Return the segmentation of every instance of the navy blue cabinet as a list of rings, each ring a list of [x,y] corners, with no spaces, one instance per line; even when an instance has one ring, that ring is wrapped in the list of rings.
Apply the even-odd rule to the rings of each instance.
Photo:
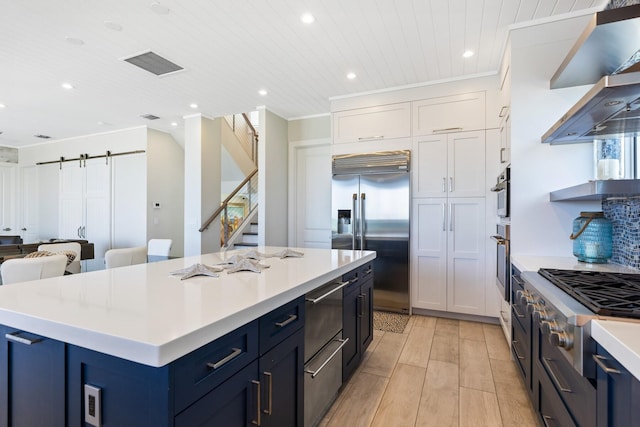
[[[261,397],[262,422],[259,426],[268,427],[294,427],[303,425],[303,395],[304,379],[303,375],[304,357],[304,329],[299,330],[259,358],[260,383],[262,388]]]
[[[597,427],[623,427],[635,425],[640,421],[640,407],[638,403],[640,399],[640,382],[603,348],[598,344],[594,358],[597,366],[596,370],[597,384]]]
[[[343,276],[343,281],[350,280],[350,284],[344,288],[343,299],[343,338],[349,339],[342,349],[343,365],[343,382],[348,379],[359,365],[366,350],[373,338],[373,263],[369,263]]]
[[[259,424],[262,411],[259,402],[259,396],[261,389],[261,384],[256,379],[258,368],[258,361],[254,362],[242,369],[222,384],[207,394],[186,410],[176,416],[175,421],[175,427],[192,427],[197,426],[202,427],[209,426],[213,427],[228,426],[248,427]]]
[[[67,426],[65,415],[65,343],[6,327],[0,326],[0,427],[17,426]]]

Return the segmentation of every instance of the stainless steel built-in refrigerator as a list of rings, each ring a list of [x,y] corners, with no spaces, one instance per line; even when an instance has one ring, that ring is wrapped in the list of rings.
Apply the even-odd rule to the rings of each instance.
[[[410,200],[410,151],[389,151],[365,154],[338,155],[332,157],[332,248],[337,249],[373,250],[377,252],[377,257],[374,262],[374,308],[388,311],[409,312],[409,222]]]

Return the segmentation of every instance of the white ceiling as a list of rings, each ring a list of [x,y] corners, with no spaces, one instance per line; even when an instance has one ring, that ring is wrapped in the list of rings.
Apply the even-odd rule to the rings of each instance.
[[[144,125],[161,130],[179,132],[183,116],[198,112],[210,117],[250,111],[260,104],[287,119],[328,113],[331,97],[497,72],[509,25],[604,6],[606,0],[191,0],[161,0],[160,5],[169,9],[164,15],[153,11],[152,0],[0,0],[0,105],[0,145],[19,147],[44,141],[33,136],[40,133],[58,139]],[[150,50],[184,67],[184,71],[160,78],[123,61],[122,58]],[[300,15],[310,11],[317,20],[311,25],[302,24]],[[150,113],[161,118],[152,122],[138,116]],[[107,28],[105,20],[121,25],[120,31]],[[462,53],[469,48],[476,54],[465,60]],[[71,91],[60,88],[63,81],[75,86]],[[355,81],[345,78],[349,70],[357,74]],[[82,45],[70,43],[65,38],[81,39]],[[264,98],[257,93],[262,88],[269,92]],[[188,107],[192,102],[200,105],[197,110]],[[180,124],[176,130],[171,127],[171,121]]]

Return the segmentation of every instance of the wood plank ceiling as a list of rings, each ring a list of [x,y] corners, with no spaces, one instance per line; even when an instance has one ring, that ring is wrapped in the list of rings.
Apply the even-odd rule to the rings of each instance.
[[[62,138],[143,125],[171,132],[173,122],[180,125],[183,116],[199,112],[210,117],[253,110],[260,104],[288,119],[329,113],[329,97],[494,73],[498,70],[509,25],[543,18],[605,7],[606,0],[191,0],[106,0],[0,0],[0,105],[0,145],[18,147],[41,142],[36,133]],[[159,77],[128,64],[122,58],[150,50],[186,68],[180,73]],[[300,17],[306,11],[317,18],[312,25],[302,24]],[[151,122],[138,116],[152,113],[161,119]],[[466,49],[476,54],[467,60],[461,56]],[[70,82],[75,89],[63,90],[60,84]],[[357,79],[346,79],[347,72],[355,72]],[[260,88],[269,91],[265,97],[258,94]],[[197,109],[189,108],[190,103],[199,104]]]

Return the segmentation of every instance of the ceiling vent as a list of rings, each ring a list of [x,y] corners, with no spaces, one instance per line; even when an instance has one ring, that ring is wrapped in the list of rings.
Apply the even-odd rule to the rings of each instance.
[[[183,70],[184,68],[160,56],[153,52],[149,51],[141,54],[126,58],[123,60],[158,76],[161,76]]]
[[[156,120],[160,118],[161,117],[156,116],[152,114],[147,114],[139,116],[148,120]]]
[[[34,135],[35,137],[43,139],[49,139],[52,137],[50,136],[41,134],[38,134]]]

